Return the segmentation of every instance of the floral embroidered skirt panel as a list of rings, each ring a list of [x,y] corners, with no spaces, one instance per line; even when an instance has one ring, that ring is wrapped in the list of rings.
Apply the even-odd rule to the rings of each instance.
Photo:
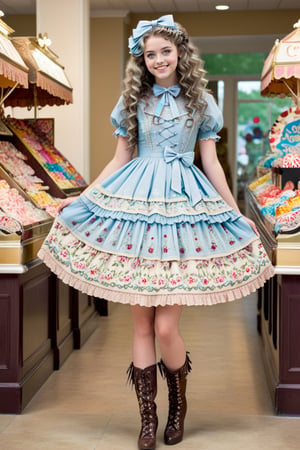
[[[187,166],[177,159],[167,162],[158,158],[143,158],[137,157],[100,184],[88,190],[58,215],[47,238],[39,251],[39,256],[62,281],[85,293],[111,301],[151,307],[161,305],[211,305],[241,298],[261,287],[274,273],[274,269],[259,238],[243,218],[229,207],[215,190],[201,171],[193,165]]]

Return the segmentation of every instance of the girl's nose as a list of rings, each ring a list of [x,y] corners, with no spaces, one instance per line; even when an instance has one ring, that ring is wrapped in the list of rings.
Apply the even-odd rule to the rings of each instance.
[[[159,53],[158,53],[156,57],[156,62],[160,62],[163,61],[163,55]]]

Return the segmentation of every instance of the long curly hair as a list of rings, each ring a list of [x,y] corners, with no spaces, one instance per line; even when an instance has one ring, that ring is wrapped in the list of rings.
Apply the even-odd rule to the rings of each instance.
[[[186,100],[186,107],[190,116],[194,110],[202,111],[206,104],[202,97],[207,84],[205,77],[205,72],[202,59],[198,56],[198,50],[190,40],[186,31],[179,23],[177,29],[162,27],[155,27],[144,35],[141,42],[141,47],[144,48],[146,42],[149,37],[154,36],[162,37],[174,43],[180,56],[178,62],[176,70],[178,83],[181,87],[181,94]],[[145,66],[144,55],[138,56],[131,55],[126,67],[125,73],[123,93],[123,98],[126,116],[127,137],[129,150],[134,151],[138,140],[137,105],[140,100],[149,98],[152,92],[152,87],[155,81],[154,77]]]

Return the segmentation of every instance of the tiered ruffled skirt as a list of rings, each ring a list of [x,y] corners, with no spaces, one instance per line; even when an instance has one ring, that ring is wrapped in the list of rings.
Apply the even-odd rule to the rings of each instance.
[[[56,219],[51,230],[38,255],[62,281],[89,295],[117,302],[150,307],[161,305],[210,305],[233,300],[245,296],[259,288],[274,274],[274,270],[258,237],[247,223],[224,202],[201,172],[194,166],[186,167],[178,161],[168,163],[158,158],[136,158],[102,183],[83,194],[63,211]]]

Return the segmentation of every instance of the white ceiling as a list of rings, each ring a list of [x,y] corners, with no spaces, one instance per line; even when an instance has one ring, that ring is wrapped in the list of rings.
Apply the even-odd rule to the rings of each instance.
[[[229,4],[231,11],[267,10],[286,10],[291,9],[300,10],[299,0],[90,0],[91,15],[95,16],[100,15],[109,15],[124,14],[129,12],[138,13],[150,13],[165,12],[169,13],[180,12],[190,12],[215,11],[215,4]],[[13,14],[35,14],[35,0],[0,0],[0,8],[6,15]]]

